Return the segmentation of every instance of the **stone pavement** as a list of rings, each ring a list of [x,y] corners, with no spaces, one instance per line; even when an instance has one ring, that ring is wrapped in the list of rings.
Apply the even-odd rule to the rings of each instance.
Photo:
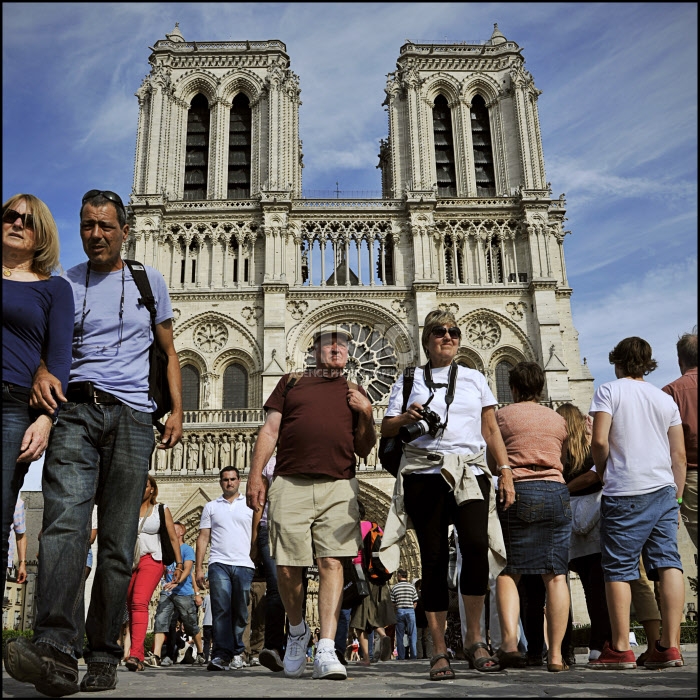
[[[490,673],[469,670],[466,661],[452,661],[456,676],[454,681],[431,682],[428,677],[428,661],[392,661],[363,667],[350,663],[347,681],[315,681],[311,679],[311,664],[301,679],[287,679],[262,667],[255,667],[219,673],[206,672],[205,667],[177,665],[166,669],[150,668],[141,673],[128,672],[124,666],[119,667],[117,689],[97,694],[80,693],[71,697],[111,698],[115,697],[167,697],[172,699],[192,697],[241,697],[327,697],[331,698],[440,697],[585,697],[599,698],[640,697],[697,697],[697,645],[683,645],[686,667],[654,671],[643,669],[620,671],[598,671],[586,669],[587,655],[577,655],[577,665],[569,672],[555,674],[547,672],[546,667]],[[20,683],[9,677],[2,668],[3,698],[40,697],[32,686]],[[638,655],[645,647],[636,647],[635,651]]]

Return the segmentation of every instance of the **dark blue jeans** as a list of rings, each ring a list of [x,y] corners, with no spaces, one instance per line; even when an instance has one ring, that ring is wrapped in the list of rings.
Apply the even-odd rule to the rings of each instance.
[[[30,411],[28,404],[29,396],[29,389],[8,384],[3,382],[2,421],[2,531],[2,568],[6,566],[9,545],[8,540],[13,520],[15,505],[30,463],[17,463],[17,458],[21,451],[21,443],[25,432],[35,418]]]
[[[406,658],[406,651],[403,639],[405,632],[408,636],[411,659],[417,659],[417,633],[415,617],[415,610],[408,608],[399,608],[396,612],[396,642],[398,659],[402,660]]]
[[[150,456],[155,443],[150,414],[122,405],[99,405],[69,402],[63,405],[48,448],[43,469],[42,487],[44,499],[43,528],[39,554],[38,603],[33,640],[47,643],[77,658],[83,655],[83,629],[87,634],[88,646],[84,654],[85,662],[96,661],[118,664],[124,650],[117,644],[130,579],[140,508],[148,472]],[[88,616],[84,624],[84,572],[89,543],[93,502],[98,506],[98,555]]]
[[[336,652],[339,658],[345,657],[347,647],[348,637],[352,608],[341,608],[338,621],[334,643]]]
[[[212,611],[212,622],[213,642],[212,657],[230,661],[233,657],[244,653],[243,633],[247,624],[247,611],[250,595],[250,588],[255,571],[252,567],[235,566],[216,562],[209,565],[208,574]]]
[[[265,637],[264,643],[265,649],[276,649],[282,658],[286,644],[286,639],[284,631],[285,619],[285,610],[278,589],[276,564],[270,555],[269,540],[269,533],[267,525],[260,524],[258,534],[258,546],[263,565],[266,581]]]

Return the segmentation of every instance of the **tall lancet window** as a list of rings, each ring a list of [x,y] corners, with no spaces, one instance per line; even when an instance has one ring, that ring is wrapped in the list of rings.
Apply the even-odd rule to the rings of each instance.
[[[186,148],[184,200],[201,200],[206,199],[207,190],[210,126],[210,113],[207,99],[199,92],[192,100],[188,114]]]
[[[454,147],[452,128],[452,119],[451,112],[446,99],[443,95],[439,95],[435,98],[433,112],[433,123],[436,169],[436,176],[438,191],[438,196],[457,196]]]
[[[233,100],[230,116],[229,133],[229,150],[227,192],[227,199],[245,199],[250,197],[251,179],[251,111],[248,97],[240,92]]]
[[[496,196],[494,165],[488,109],[482,96],[474,95],[471,106],[471,125],[477,192],[477,196]]]

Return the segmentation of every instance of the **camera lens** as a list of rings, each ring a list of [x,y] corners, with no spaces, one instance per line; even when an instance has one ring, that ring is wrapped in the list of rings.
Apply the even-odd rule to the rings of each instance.
[[[401,427],[398,434],[405,443],[411,442],[419,437],[425,435],[428,431],[429,426],[424,419],[413,424]]]

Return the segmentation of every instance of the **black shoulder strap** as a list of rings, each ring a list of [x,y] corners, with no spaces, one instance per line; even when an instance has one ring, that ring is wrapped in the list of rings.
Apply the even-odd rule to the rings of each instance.
[[[288,379],[283,392],[282,398],[285,400],[287,395],[289,392],[301,378],[303,376],[303,372],[293,372],[288,375]]]
[[[132,274],[135,283],[141,295],[139,302],[148,308],[153,324],[155,327],[156,311],[156,305],[151,286],[144,265],[137,261],[124,259]]]
[[[412,389],[414,381],[415,367],[407,367],[404,371],[403,396],[402,413],[406,411],[408,402]]]

